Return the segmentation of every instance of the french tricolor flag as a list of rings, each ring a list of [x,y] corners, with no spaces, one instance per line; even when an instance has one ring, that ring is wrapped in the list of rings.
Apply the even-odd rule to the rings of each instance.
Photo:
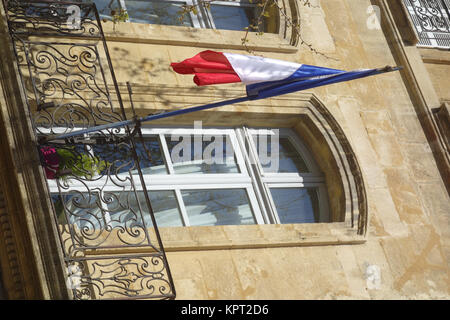
[[[248,96],[260,99],[302,90],[333,83],[356,79],[388,71],[395,71],[389,67],[382,69],[367,69],[352,71],[347,71],[296,63],[268,58],[207,50],[199,53],[193,57],[178,63],[170,63],[173,70],[180,74],[194,74],[194,82],[199,86],[240,82],[246,85]]]
[[[171,64],[174,71],[181,74],[194,74],[194,81],[198,86],[239,82],[246,84],[247,95],[229,100],[215,102],[202,105],[149,115],[145,117],[105,124],[52,137],[46,141],[65,139],[88,133],[140,123],[215,108],[247,101],[263,99],[330,84],[352,80],[402,69],[402,67],[392,67],[388,66],[383,68],[348,71],[319,67],[260,57],[218,52],[207,50],[181,62]],[[131,86],[127,83],[129,92],[131,98]]]
[[[174,71],[180,74],[195,74],[194,81],[198,86],[241,82],[247,85],[264,82],[283,81],[287,82],[300,79],[319,76],[329,75],[344,72],[339,70],[318,67],[256,56],[252,56],[230,53],[217,52],[209,50],[198,53],[193,57],[185,60],[179,63],[172,63],[171,65]]]

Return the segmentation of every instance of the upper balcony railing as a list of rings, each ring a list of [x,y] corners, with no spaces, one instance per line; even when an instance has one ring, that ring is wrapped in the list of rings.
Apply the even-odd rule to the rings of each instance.
[[[426,47],[442,48],[446,49],[450,48],[450,0],[403,0],[407,8],[417,32],[419,39],[418,45]]]

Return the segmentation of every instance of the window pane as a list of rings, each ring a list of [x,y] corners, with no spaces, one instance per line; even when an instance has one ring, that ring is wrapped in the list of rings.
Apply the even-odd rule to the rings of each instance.
[[[181,2],[161,1],[136,1],[126,0],[125,3],[130,22],[155,24],[166,25],[193,26],[191,19],[189,14],[182,14],[182,5],[185,4]]]
[[[114,174],[125,173],[131,171],[132,174],[138,174],[136,164],[134,160],[132,149],[130,144],[125,143],[121,144],[98,144],[94,145],[93,150],[95,157],[100,159],[106,162],[110,168],[109,174]],[[144,174],[166,174],[168,173],[162,152],[162,149],[159,140],[157,136],[145,136],[142,144],[140,139],[135,139],[136,147],[136,151],[139,159],[139,163]]]
[[[183,199],[189,219],[191,225],[200,226],[223,225],[235,225],[254,224],[255,220],[252,209],[250,205],[247,193],[245,189],[226,189],[224,190],[189,190],[181,191]]]
[[[228,173],[240,173],[235,157],[233,147],[226,136],[218,136],[208,137],[204,135],[185,135],[180,137],[173,137],[176,141],[172,141],[172,137],[166,136],[166,140],[173,165],[176,174],[189,174]]]
[[[271,136],[264,137],[261,135],[258,136],[254,135],[254,139],[258,142],[256,143],[259,160],[265,172],[274,173],[291,173],[296,172],[301,173],[310,172],[304,160],[288,137],[280,136],[278,146],[278,158],[276,154],[276,151],[272,152],[272,148],[277,141],[271,142]],[[260,146],[261,142],[266,144],[266,150]]]
[[[235,30],[241,31],[248,27],[250,31],[259,31],[276,33],[278,29],[278,14],[277,10],[273,10],[269,5],[266,9],[267,17],[261,17],[258,24],[258,19],[262,9],[253,4],[241,5],[223,5],[211,3],[210,10],[216,29]]]
[[[105,192],[105,198],[107,201],[107,206],[112,226],[128,226],[135,225],[143,226],[142,217],[146,227],[152,227],[153,225],[147,206],[144,191],[138,192]],[[178,205],[174,191],[169,190],[167,191],[149,191],[150,201],[155,216],[156,222],[158,227],[175,226],[183,226]]]
[[[286,137],[280,137],[279,141],[280,145],[279,149],[280,161],[280,165],[279,172],[307,172],[309,171],[304,160],[295,148],[291,141]]]
[[[150,191],[149,194],[152,207],[156,220],[158,227],[179,226],[183,226],[180,212],[177,200],[174,191],[168,190],[170,191]]]
[[[228,6],[211,4],[210,8],[213,18],[216,29],[237,30],[241,31],[253,23],[256,17],[256,8],[254,7]]]
[[[143,174],[168,174],[160,142],[158,136],[147,136],[143,138],[144,143],[143,144],[139,138],[135,139],[137,153],[140,160],[140,164]]]
[[[57,194],[52,194],[51,198],[56,211],[57,219],[60,224],[66,224],[65,206],[71,224],[75,224],[80,228],[84,228],[85,233],[92,233],[104,229],[108,226],[111,228],[123,226],[128,228],[137,227],[144,227],[143,219],[147,228],[154,226],[147,208],[144,192],[104,192],[101,201],[96,193],[89,195],[88,193],[64,194],[62,197]],[[151,205],[153,210],[158,227],[179,226],[183,226],[183,224],[177,200],[174,191],[168,190],[161,191],[149,191]],[[103,206],[103,210],[99,209]]]
[[[319,222],[319,206],[317,192],[317,188],[271,188],[272,199],[274,203],[281,223],[285,224],[290,223],[310,223]]]

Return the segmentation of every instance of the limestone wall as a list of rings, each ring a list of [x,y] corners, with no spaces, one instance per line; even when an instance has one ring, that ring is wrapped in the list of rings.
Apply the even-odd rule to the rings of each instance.
[[[450,101],[450,89],[448,84],[450,83],[450,58],[448,53],[449,52],[441,49],[437,49],[421,48],[420,52],[435,89],[441,101]]]
[[[293,46],[289,34],[250,35],[248,46],[254,53],[268,57],[345,70],[396,65],[403,61],[407,70],[328,86],[279,98],[240,104],[159,122],[167,125],[192,124],[192,120],[203,120],[205,126],[263,125],[269,127],[291,127],[301,131],[300,118],[306,95],[313,98],[326,108],[342,130],[358,162],[364,183],[363,188],[367,197],[368,225],[366,234],[359,236],[355,227],[350,226],[347,212],[344,221],[322,224],[160,228],[179,299],[450,299],[450,203],[447,191],[423,128],[423,116],[419,104],[439,105],[440,99],[448,99],[448,65],[424,61],[422,52],[414,46],[401,43],[389,29],[386,7],[382,5],[380,25],[369,6],[385,4],[386,0],[315,0],[312,7],[302,7],[303,1],[297,0],[302,24],[302,36],[316,51],[310,51],[306,45]],[[123,23],[115,25],[107,21],[104,26],[115,72],[121,88],[129,81],[135,93],[135,103],[138,113],[143,114],[244,95],[244,89],[240,84],[225,85],[213,88],[196,88],[191,77],[176,74],[169,68],[170,62],[179,62],[205,49],[241,53],[246,53],[241,41],[244,32]],[[444,52],[442,58],[448,60],[450,53]],[[124,94],[125,103],[129,107],[129,101]],[[418,83],[419,87],[412,87],[410,83]],[[337,177],[330,173],[326,177]],[[323,165],[330,170],[334,167]]]

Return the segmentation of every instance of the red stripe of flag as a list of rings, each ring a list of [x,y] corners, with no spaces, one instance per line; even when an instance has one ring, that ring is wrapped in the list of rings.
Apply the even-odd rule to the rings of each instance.
[[[241,80],[234,70],[226,57],[220,52],[216,52],[208,50],[200,53],[191,58],[185,60],[179,63],[171,63],[171,66],[176,73],[183,74],[195,74],[194,78],[194,82],[199,86],[215,84],[223,84],[228,83],[241,82]]]

